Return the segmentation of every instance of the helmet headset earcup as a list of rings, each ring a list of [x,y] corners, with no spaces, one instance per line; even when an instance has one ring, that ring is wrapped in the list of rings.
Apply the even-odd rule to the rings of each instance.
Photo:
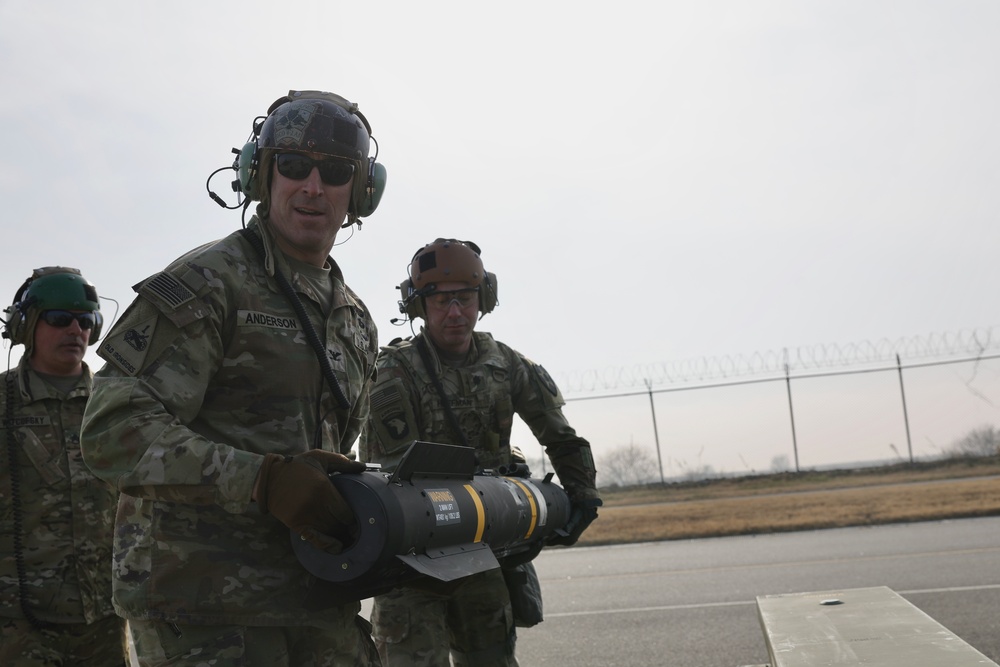
[[[486,271],[484,282],[480,285],[479,298],[480,310],[483,316],[493,311],[498,304],[497,281],[495,274]]]
[[[33,280],[33,276],[27,279],[20,287],[17,291],[13,299],[12,304],[5,309],[5,327],[2,333],[2,337],[11,341],[11,345],[19,345],[25,343],[26,322],[28,317],[27,306],[22,301],[23,295]]]
[[[239,187],[243,195],[249,198],[254,199],[255,176],[257,171],[257,165],[258,151],[256,141],[251,141],[246,143],[240,152],[237,161],[237,165],[239,177]]]
[[[369,167],[363,188],[355,187],[352,197],[352,208],[358,218],[369,216],[377,209],[386,185],[387,175],[385,167],[380,163],[376,162],[375,158],[368,158]]]
[[[401,299],[398,303],[400,312],[412,320],[418,318],[426,319],[423,297],[414,289],[412,281],[408,278],[399,285]]]

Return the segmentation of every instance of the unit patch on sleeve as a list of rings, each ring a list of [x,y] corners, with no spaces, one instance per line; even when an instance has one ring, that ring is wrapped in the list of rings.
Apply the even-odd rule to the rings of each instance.
[[[410,430],[409,425],[406,420],[406,415],[402,409],[386,413],[379,419],[382,427],[392,440],[397,441],[409,439]]]
[[[158,319],[154,316],[125,329],[115,331],[115,335],[105,339],[98,351],[100,356],[130,376],[135,376],[143,365],[149,345]]]
[[[540,382],[546,390],[554,396],[559,394],[558,388],[548,372],[539,364],[533,364],[533,368]]]
[[[370,399],[371,420],[385,453],[390,454],[407,447],[412,440],[418,436],[418,423],[411,404],[405,397],[401,389],[402,383],[399,378],[392,378],[371,390]]]

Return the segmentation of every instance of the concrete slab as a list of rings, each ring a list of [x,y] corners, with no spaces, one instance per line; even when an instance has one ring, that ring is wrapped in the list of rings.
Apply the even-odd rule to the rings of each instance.
[[[864,666],[869,667],[999,667],[995,663],[922,611],[886,586],[757,597],[757,609],[772,667]]]

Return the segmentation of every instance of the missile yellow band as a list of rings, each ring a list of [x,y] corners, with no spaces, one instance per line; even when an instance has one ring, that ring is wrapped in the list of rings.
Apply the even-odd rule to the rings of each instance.
[[[524,493],[528,501],[531,514],[531,520],[527,531],[524,537],[529,539],[537,526],[538,514],[538,509],[535,497],[532,491],[522,482],[514,478],[506,478],[510,481],[517,485]]]
[[[464,487],[471,496],[477,512],[477,528],[474,542],[478,543],[482,541],[483,535],[485,528],[485,511],[478,493],[471,484],[465,484]]]

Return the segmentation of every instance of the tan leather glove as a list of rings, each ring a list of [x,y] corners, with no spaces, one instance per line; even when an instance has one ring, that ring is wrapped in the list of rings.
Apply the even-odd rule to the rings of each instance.
[[[366,468],[363,462],[353,461],[341,454],[319,450],[312,450],[295,456],[266,454],[258,475],[257,502],[262,512],[272,514],[295,532],[318,548],[337,554],[357,537],[357,527],[353,512],[329,479],[329,473],[361,473]]]

